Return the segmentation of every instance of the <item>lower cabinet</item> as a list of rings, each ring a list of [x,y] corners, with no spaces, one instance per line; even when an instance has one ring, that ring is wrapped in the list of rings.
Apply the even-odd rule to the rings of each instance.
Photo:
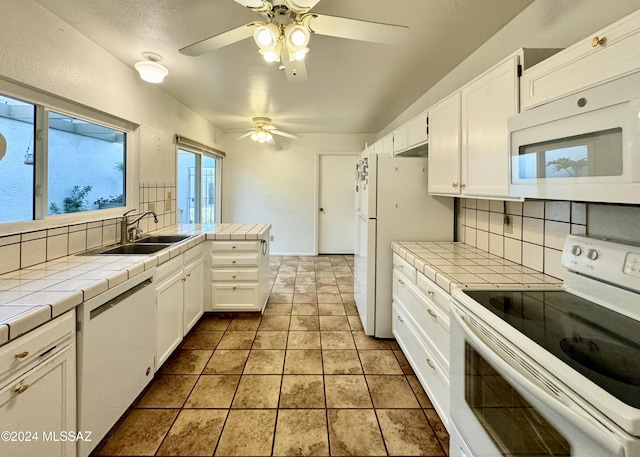
[[[76,374],[75,311],[70,312],[17,339],[0,348],[0,423],[4,438],[0,441],[0,455],[16,457],[72,457],[76,455],[76,442],[73,434],[77,436],[76,419]],[[90,438],[90,434],[85,433],[82,438]]]
[[[202,315],[204,310],[202,289],[203,285],[203,262],[201,244],[158,267],[155,274],[156,291],[156,372],[181,342],[185,334],[189,331]]]
[[[268,231],[263,240],[227,241],[214,240],[209,243],[210,251],[211,277],[211,311],[263,311],[269,295],[269,258]]]
[[[394,253],[392,323],[393,334],[447,429],[450,421],[449,398],[449,300],[450,296],[407,262]]]

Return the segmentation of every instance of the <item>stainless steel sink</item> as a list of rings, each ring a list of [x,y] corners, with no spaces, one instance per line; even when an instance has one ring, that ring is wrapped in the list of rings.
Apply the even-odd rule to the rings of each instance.
[[[139,255],[155,253],[170,246],[172,243],[143,243],[139,242],[139,243],[128,244],[114,247],[103,251],[96,252],[92,255],[132,255],[139,254]]]
[[[145,243],[174,243],[185,240],[192,235],[179,235],[151,235],[144,237],[139,240],[135,241],[136,244]]]

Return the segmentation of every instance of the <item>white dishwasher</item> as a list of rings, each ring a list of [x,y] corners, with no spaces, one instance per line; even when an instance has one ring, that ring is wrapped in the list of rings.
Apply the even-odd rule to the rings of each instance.
[[[92,430],[92,442],[78,442],[78,457],[86,457],[95,448],[150,381],[154,375],[155,337],[155,292],[151,286],[153,269],[132,278],[100,295],[85,302],[77,308],[77,322],[78,414],[78,430]]]

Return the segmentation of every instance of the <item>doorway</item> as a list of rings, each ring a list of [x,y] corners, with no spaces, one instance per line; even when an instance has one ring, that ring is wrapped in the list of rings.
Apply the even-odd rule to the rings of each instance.
[[[357,158],[357,153],[318,153],[318,160],[318,230],[318,254],[353,254],[355,238],[355,207],[354,176],[355,162]]]

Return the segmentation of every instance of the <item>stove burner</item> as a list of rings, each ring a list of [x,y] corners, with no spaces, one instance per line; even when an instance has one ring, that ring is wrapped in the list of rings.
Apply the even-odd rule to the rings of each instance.
[[[577,335],[569,339],[564,337],[560,342],[560,346],[563,352],[573,360],[584,367],[607,377],[632,386],[640,386],[640,366],[637,362],[640,358],[640,351],[635,348],[602,340],[592,339],[584,340]]]

